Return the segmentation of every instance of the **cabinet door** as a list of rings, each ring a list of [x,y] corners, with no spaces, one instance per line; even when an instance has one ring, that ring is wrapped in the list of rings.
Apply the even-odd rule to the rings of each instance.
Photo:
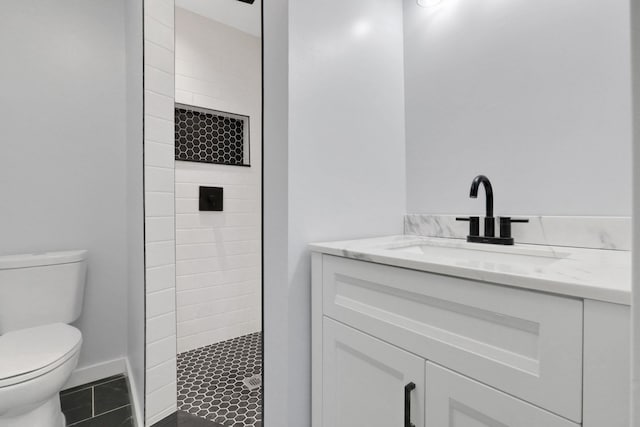
[[[443,426],[456,427],[579,427],[579,425],[473,380],[455,373],[437,365],[426,362],[426,402],[425,407],[427,427],[439,427]]]
[[[330,319],[324,317],[323,350],[323,383],[322,426],[327,427],[395,427],[424,426],[424,359],[418,357]],[[409,422],[405,419],[406,415],[410,417]]]

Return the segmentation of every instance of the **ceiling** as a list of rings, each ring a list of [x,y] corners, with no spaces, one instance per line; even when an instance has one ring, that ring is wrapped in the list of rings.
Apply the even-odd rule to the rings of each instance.
[[[242,31],[253,35],[259,37],[261,36],[261,0],[255,0],[254,4],[249,4],[236,0],[175,0],[175,5],[182,8],[230,26]]]

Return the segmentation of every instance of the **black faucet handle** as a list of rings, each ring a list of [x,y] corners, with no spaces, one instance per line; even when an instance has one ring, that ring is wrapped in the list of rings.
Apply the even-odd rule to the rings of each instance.
[[[519,219],[508,217],[500,217],[500,238],[511,238],[511,223],[528,223],[530,219]]]
[[[470,223],[469,231],[469,235],[472,236],[479,236],[480,232],[480,218],[477,216],[473,216],[469,217],[456,217],[456,221],[466,221]]]

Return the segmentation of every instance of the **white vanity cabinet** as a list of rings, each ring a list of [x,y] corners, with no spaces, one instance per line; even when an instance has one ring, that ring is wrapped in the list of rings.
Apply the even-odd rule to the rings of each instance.
[[[515,288],[319,253],[312,254],[312,413],[312,427],[577,427],[628,427],[628,351],[629,307]]]

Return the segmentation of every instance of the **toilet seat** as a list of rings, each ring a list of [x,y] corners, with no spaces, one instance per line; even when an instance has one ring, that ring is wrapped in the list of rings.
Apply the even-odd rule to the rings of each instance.
[[[58,323],[13,331],[0,336],[0,388],[17,384],[43,375],[63,364],[79,351],[82,341],[82,336],[79,330],[67,324]]]

